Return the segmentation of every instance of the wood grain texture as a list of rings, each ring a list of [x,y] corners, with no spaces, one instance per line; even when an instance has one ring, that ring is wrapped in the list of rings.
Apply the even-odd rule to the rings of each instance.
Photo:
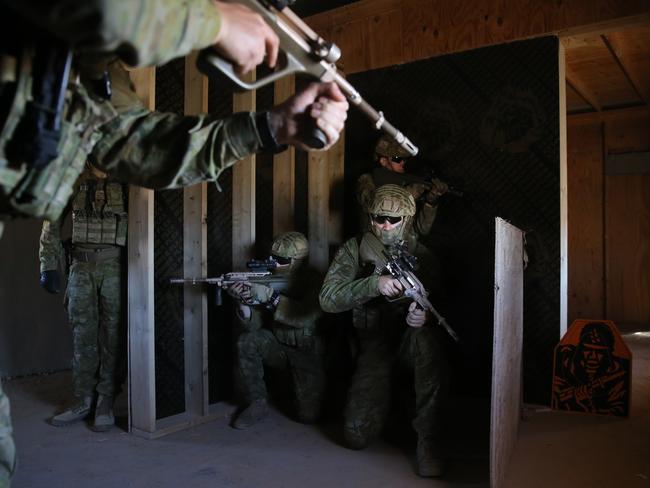
[[[344,208],[345,144],[345,130],[340,135],[339,141],[328,151],[329,186],[330,184],[329,197],[329,222],[328,241],[331,246],[338,246],[342,244],[344,239]]]
[[[523,232],[500,218],[496,218],[495,268],[494,325],[491,405],[490,448],[490,486],[497,487],[502,486],[512,453],[515,448],[521,415],[522,393],[523,321]]]
[[[308,220],[308,236],[310,248],[309,260],[312,265],[321,271],[326,271],[329,264],[329,239],[328,235],[329,223],[329,171],[328,164],[329,160],[327,152],[310,151],[308,155],[308,207],[309,211]]]
[[[331,32],[333,41],[339,45],[343,53],[342,62],[347,74],[403,63],[434,56],[522,39],[553,34],[569,35],[598,28],[627,25],[650,19],[650,0],[635,0],[622,2],[609,0],[574,0],[570,2],[540,2],[536,0],[470,0],[463,2],[455,2],[448,0],[361,0],[361,1],[307,18],[307,22],[322,35]],[[382,56],[375,52],[370,55],[368,43],[373,18],[387,15],[391,18],[399,18],[397,11],[401,13],[401,59],[395,59],[398,49],[391,46]],[[386,35],[394,35],[385,30]]]
[[[254,248],[256,236],[255,231],[255,189],[256,163],[255,154],[237,162],[233,167],[232,194],[232,223],[233,227],[232,234],[233,265],[235,269],[245,269],[246,262],[254,257]],[[256,111],[256,91],[248,91],[233,94],[233,112],[246,111]],[[246,81],[254,81],[255,73],[253,72],[246,75]]]
[[[185,387],[185,407],[188,414],[194,416],[207,415],[209,402],[208,387],[208,345],[207,336],[208,316],[206,291],[203,287],[188,286],[184,288],[184,335]],[[185,278],[207,276],[207,182],[183,189],[183,273]],[[184,111],[186,115],[197,115],[208,111],[208,78],[201,74],[196,67],[197,52],[193,52],[185,58]]]
[[[567,171],[568,193],[568,324],[578,318],[593,318],[604,317],[605,310],[604,257],[604,248],[603,153],[603,137],[601,124],[598,123],[586,126],[568,127],[568,166]]]
[[[646,325],[650,323],[650,252],[650,174],[641,175],[607,175],[606,180],[606,201],[607,249],[606,253],[607,273],[607,318],[619,323],[626,323]]]
[[[152,190],[134,186],[129,186],[128,236],[128,351],[129,399],[129,431],[153,432],[156,428],[155,360],[154,285],[154,195]],[[155,106],[155,67],[150,67],[131,71],[130,75],[138,95],[147,108],[153,110]]]
[[[650,109],[646,112],[641,111],[635,112],[635,116],[629,116],[612,120],[606,123],[606,129],[607,149],[608,153],[643,152],[650,150]]]

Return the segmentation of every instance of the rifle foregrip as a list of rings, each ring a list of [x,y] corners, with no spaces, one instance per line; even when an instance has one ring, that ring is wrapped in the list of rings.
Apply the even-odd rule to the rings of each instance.
[[[215,291],[215,305],[217,306],[221,306],[223,302],[222,297],[222,287],[217,285]]]

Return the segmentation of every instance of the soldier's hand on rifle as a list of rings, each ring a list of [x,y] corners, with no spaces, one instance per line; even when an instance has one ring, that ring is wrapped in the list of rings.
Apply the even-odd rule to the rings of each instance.
[[[415,200],[417,201],[427,189],[428,185],[424,183],[415,182],[410,184],[406,186],[406,190],[409,191]]]
[[[399,280],[395,279],[389,275],[384,275],[379,277],[379,281],[378,288],[381,295],[391,298],[401,295],[403,291],[403,287]]]
[[[47,270],[40,273],[40,286],[47,291],[52,294],[56,294],[60,293],[61,285],[60,273],[56,270]]]
[[[226,288],[226,292],[234,299],[238,300],[243,301],[243,296],[244,291],[248,288],[247,284],[244,282],[236,282]]]
[[[263,62],[266,55],[268,67],[274,68],[277,60],[279,47],[279,40],[276,34],[263,19],[261,15],[240,4],[217,1],[215,4],[221,16],[221,26],[218,34],[214,41],[214,49],[224,58],[232,62],[236,73],[242,74],[250,71]]]
[[[448,192],[449,189],[448,184],[437,178],[433,178],[431,181],[431,189],[427,192],[426,197],[427,203],[431,204],[435,204],[440,197]]]
[[[412,302],[409,307],[407,316],[406,317],[406,322],[410,327],[419,328],[425,324],[427,320],[427,311],[418,307],[416,302]]]
[[[307,137],[315,126],[324,132],[327,139],[327,144],[319,150],[327,150],[337,141],[346,121],[349,104],[337,85],[333,83],[312,83],[304,89],[269,111],[269,126],[278,144],[290,144],[306,150],[314,150],[306,144]]]
[[[242,294],[242,297],[246,303],[256,303],[263,304],[268,303],[272,296],[274,290],[270,287],[262,284],[256,283],[247,283],[247,287]]]

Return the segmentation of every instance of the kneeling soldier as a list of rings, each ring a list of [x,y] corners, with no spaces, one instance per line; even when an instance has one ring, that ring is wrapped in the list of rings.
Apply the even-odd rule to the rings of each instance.
[[[234,420],[232,426],[239,429],[247,428],[268,415],[267,394],[264,378],[264,367],[287,369],[291,372],[298,420],[304,423],[313,423],[320,417],[325,381],[323,362],[323,345],[317,329],[319,319],[322,313],[318,303],[318,294],[322,275],[305,263],[309,248],[307,240],[300,232],[288,232],[274,239],[271,250],[272,258],[278,262],[273,274],[285,274],[287,278],[287,290],[280,293],[269,286],[257,283],[238,282],[229,288],[230,295],[241,300],[237,312],[241,330],[236,342],[236,357],[235,384],[241,395],[244,407]]]

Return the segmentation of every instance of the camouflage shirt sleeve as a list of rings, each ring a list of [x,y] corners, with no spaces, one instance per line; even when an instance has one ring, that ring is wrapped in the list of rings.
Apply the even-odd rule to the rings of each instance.
[[[357,278],[360,269],[359,264],[359,251],[357,242],[354,238],[347,241],[337,252],[329,268],[319,295],[321,307],[324,311],[334,313],[344,312],[364,303],[380,295],[378,288],[379,276],[374,274],[364,278]]]
[[[20,13],[25,18],[63,40],[73,43],[78,51],[114,51],[129,64],[135,66],[162,64],[173,58],[184,56],[191,51],[212,45],[221,27],[220,15],[213,0],[54,0],[47,2],[40,0],[23,0],[19,1],[0,0],[4,4]]]
[[[204,181],[216,181],[221,172],[238,161],[260,150],[262,146],[256,126],[255,114],[245,112],[222,118],[207,114],[196,116],[183,116],[175,114],[149,111],[140,103],[132,89],[128,74],[118,63],[112,63],[109,68],[114,89],[112,103],[119,115],[100,128],[101,138],[94,148],[90,158],[93,164],[119,180],[150,188],[174,188],[193,184]]]
[[[42,227],[39,245],[39,250],[40,272],[51,270],[58,270],[63,260],[64,253],[61,238],[61,221],[54,221],[44,220]]]
[[[435,206],[425,202],[418,210],[413,226],[414,231],[420,236],[425,236],[429,234],[436,218],[438,206],[436,204]]]

